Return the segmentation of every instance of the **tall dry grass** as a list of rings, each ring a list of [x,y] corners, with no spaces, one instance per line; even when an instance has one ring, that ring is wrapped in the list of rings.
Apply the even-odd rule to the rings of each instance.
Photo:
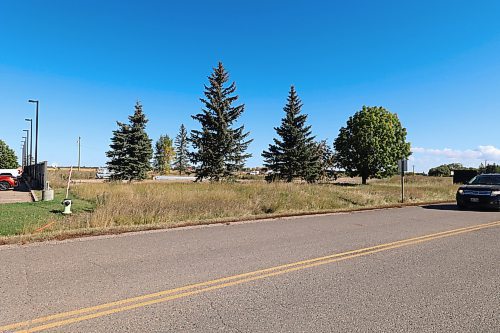
[[[161,224],[168,226],[190,223],[197,224],[205,221],[245,219],[256,217],[270,216],[309,212],[341,211],[356,208],[379,207],[397,204],[400,199],[399,178],[373,181],[368,186],[354,185],[276,183],[270,184],[262,182],[236,183],[145,183],[125,184],[119,183],[79,184],[73,187],[72,192],[82,199],[93,201],[96,206],[95,212],[73,216],[60,228],[103,228],[127,225]],[[416,203],[421,202],[452,200],[457,187],[452,184],[450,179],[434,178],[416,176],[407,178],[406,191],[408,201]]]
[[[67,182],[69,177],[70,169],[68,168],[60,169],[48,169],[48,177],[52,188],[63,188],[67,186]],[[82,180],[95,179],[96,175],[97,169],[93,168],[83,168],[79,171],[75,168],[72,172],[72,180]]]

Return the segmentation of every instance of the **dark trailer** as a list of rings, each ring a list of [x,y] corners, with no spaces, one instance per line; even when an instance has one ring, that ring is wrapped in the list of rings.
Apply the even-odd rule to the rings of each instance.
[[[468,183],[471,179],[478,175],[478,171],[476,170],[452,170],[453,176],[453,183],[456,184],[464,184]]]

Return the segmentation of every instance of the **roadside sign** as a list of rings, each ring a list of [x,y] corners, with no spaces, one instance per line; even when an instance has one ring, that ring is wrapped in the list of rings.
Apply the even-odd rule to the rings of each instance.
[[[402,159],[398,161],[398,171],[399,173],[403,173],[407,171],[408,169],[408,160],[404,159]]]

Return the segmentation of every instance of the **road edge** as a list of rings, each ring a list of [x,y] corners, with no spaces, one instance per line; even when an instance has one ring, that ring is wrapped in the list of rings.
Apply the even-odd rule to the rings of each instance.
[[[131,225],[115,227],[104,229],[78,229],[27,235],[0,237],[0,250],[12,247],[47,244],[67,243],[66,242],[108,238],[123,236],[131,236],[139,234],[175,231],[180,231],[184,229],[202,228],[227,225],[231,225],[248,223],[269,222],[278,220],[295,219],[304,217],[327,216],[384,210],[431,205],[448,204],[454,204],[454,201],[447,200],[445,201],[437,201],[406,203],[401,203],[381,206],[325,211],[289,213],[283,213],[274,215],[250,216],[246,217],[201,221],[189,221],[174,225],[162,224]]]

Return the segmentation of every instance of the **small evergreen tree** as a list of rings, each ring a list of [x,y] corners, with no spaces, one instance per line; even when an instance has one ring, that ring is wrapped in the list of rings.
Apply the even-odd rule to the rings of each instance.
[[[174,149],[172,145],[173,143],[171,138],[167,135],[161,135],[157,142],[155,144],[154,165],[154,169],[161,174],[167,174],[169,171],[170,173],[172,161],[175,155]]]
[[[307,115],[301,113],[302,103],[296,92],[294,86],[291,86],[287,102],[284,108],[285,116],[282,120],[281,126],[275,129],[279,137],[274,139],[274,144],[270,144],[268,150],[262,153],[265,162],[264,165],[273,172],[267,178],[268,181],[280,179],[290,182],[295,178],[300,178],[309,182],[314,182],[319,178],[320,174],[319,154],[314,141],[315,137],[311,135],[311,126],[306,126]]]
[[[113,131],[113,135],[111,139],[110,149],[112,149],[105,154],[110,159],[107,163],[109,169],[112,174],[112,178],[117,180],[121,180],[128,179],[128,166],[130,162],[128,154],[128,134],[131,128],[127,124],[117,121],[118,129]]]
[[[129,124],[117,122],[119,128],[113,132],[112,142],[110,146],[111,150],[105,153],[110,160],[107,164],[109,168],[113,173],[113,179],[120,180],[141,180],[146,178],[146,174],[151,168],[150,161],[152,157],[152,144],[145,130],[146,125],[148,121],[142,110],[142,106],[138,101],[135,106],[135,110],[134,114],[128,117]]]
[[[181,174],[186,171],[189,166],[189,158],[188,145],[189,145],[187,136],[187,132],[185,127],[182,123],[179,132],[175,140],[175,151],[176,155],[174,163],[174,168],[178,170],[180,175]]]
[[[245,160],[252,155],[245,152],[252,140],[247,140],[249,132],[244,133],[244,126],[232,127],[244,110],[244,105],[233,106],[232,104],[238,99],[238,95],[233,95],[236,89],[235,83],[224,86],[230,77],[220,61],[218,67],[213,69],[213,73],[209,77],[209,86],[205,86],[204,98],[200,99],[204,106],[199,114],[191,117],[201,123],[201,130],[192,130],[190,140],[195,151],[190,154],[191,160],[195,165],[197,181],[207,178],[213,181],[219,181],[233,177],[236,172],[243,168]]]
[[[15,169],[19,166],[17,157],[13,149],[12,149],[2,140],[0,140],[0,169]]]

